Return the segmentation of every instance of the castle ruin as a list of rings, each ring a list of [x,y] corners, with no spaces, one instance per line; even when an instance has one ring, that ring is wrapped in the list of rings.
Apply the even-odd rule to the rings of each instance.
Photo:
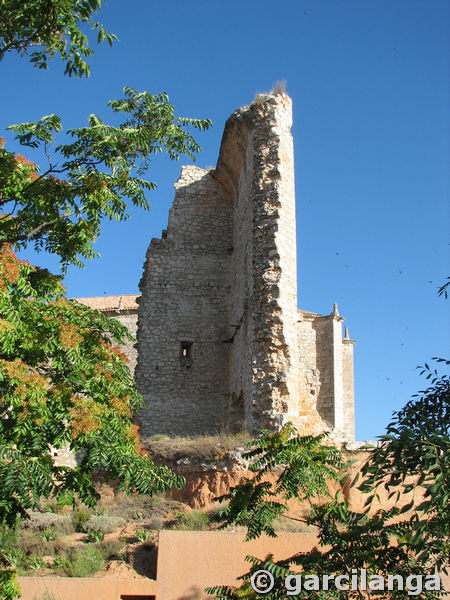
[[[325,316],[297,309],[297,265],[293,143],[290,131],[292,120],[292,102],[285,93],[259,95],[254,103],[233,113],[226,123],[216,168],[205,170],[190,165],[182,168],[167,226],[160,239],[152,239],[147,252],[143,276],[140,283],[141,295],[80,300],[98,308],[119,319],[134,333],[137,319],[137,348],[127,348],[133,369],[137,358],[135,379],[147,406],[140,413],[142,439],[157,433],[192,435],[215,432],[223,428],[255,431],[259,428],[279,429],[285,422],[292,421],[302,434],[329,431],[335,441],[353,441],[354,433],[353,341],[342,335],[342,319],[335,304],[332,313]]]

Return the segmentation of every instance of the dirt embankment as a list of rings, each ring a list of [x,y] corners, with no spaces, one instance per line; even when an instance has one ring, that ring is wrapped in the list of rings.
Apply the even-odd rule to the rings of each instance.
[[[172,490],[167,494],[170,498],[187,504],[192,508],[208,508],[214,503],[214,499],[227,494],[231,488],[246,480],[254,477],[254,473],[248,469],[248,463],[240,461],[233,452],[232,460],[226,465],[224,460],[219,464],[197,463],[186,458],[170,466],[178,473],[186,478],[186,485],[182,490]],[[363,512],[367,496],[351,484],[358,472],[359,473],[369,454],[368,452],[356,452],[348,458],[355,461],[349,470],[349,475],[339,483],[330,486],[330,492],[334,497],[339,490],[349,503],[349,508],[354,511]],[[377,491],[380,498],[372,503],[371,513],[381,508],[386,509],[397,505],[402,506],[408,503],[414,498],[418,501],[424,496],[422,488],[416,488],[408,494],[404,495],[398,500],[394,497],[388,499],[388,492],[381,486]],[[288,505],[290,509],[304,514],[306,504],[296,501],[290,501]],[[277,477],[277,473],[268,473],[263,480],[275,484]]]

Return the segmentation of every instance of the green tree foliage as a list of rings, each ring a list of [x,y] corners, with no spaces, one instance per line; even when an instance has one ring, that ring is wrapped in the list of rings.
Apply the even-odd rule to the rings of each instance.
[[[130,419],[142,403],[119,345],[130,338],[125,327],[92,309],[67,299],[61,277],[17,259],[15,251],[31,247],[59,256],[63,274],[69,265],[83,266],[83,260],[97,257],[94,247],[104,218],[118,221],[128,218],[128,204],[148,209],[147,192],[156,186],[144,177],[153,157],[162,151],[177,161],[182,154],[194,159],[199,147],[189,131],[207,129],[212,123],[208,120],[177,118],[166,94],[151,95],[125,86],[123,98],[108,102],[113,112],[123,120],[114,127],[92,114],[86,126],[68,131],[59,145],[54,138],[63,131],[60,117],[47,115],[37,122],[10,126],[22,146],[42,151],[44,167],[4,148],[4,140],[0,137],[0,526],[10,531],[19,516],[27,518],[27,509],[37,508],[41,497],[54,497],[60,505],[74,504],[79,500],[92,507],[99,498],[92,481],[94,472],[107,480],[116,480],[123,491],[150,494],[185,484],[183,479],[164,467],[156,466],[140,446],[138,431]],[[107,41],[111,45],[115,37],[92,19],[103,0],[2,0],[0,10],[0,62],[9,51],[28,54],[34,66],[47,69],[49,60],[58,54],[65,65],[66,75],[89,76],[88,58],[93,54],[84,31],[89,24],[98,34],[97,42]],[[11,557],[0,548],[0,600],[10,600],[20,594]],[[76,468],[55,465],[51,453],[67,446],[80,457]]]
[[[254,478],[246,478],[238,486],[231,488],[230,493],[217,499],[219,501],[230,500],[228,506],[219,514],[223,521],[222,528],[232,524],[247,526],[247,541],[256,538],[264,533],[272,537],[276,536],[273,526],[273,521],[287,512],[286,503],[280,501],[301,497],[312,506],[312,499],[316,497],[330,498],[327,481],[333,478],[338,478],[344,463],[342,455],[335,447],[322,445],[325,435],[315,436],[299,436],[295,427],[289,423],[279,432],[272,432],[262,429],[260,438],[246,444],[252,448],[245,455],[251,461],[250,469],[255,472]],[[278,476],[275,487],[263,480],[265,475],[281,466],[282,470]]]
[[[275,561],[270,554],[264,559],[248,556],[251,570],[241,577],[241,587],[219,586],[206,590],[218,599],[259,598],[286,598],[285,578],[299,573],[317,577],[347,575],[350,581],[353,574],[365,568],[368,579],[372,576],[400,575],[405,582],[410,574],[423,576],[423,580],[437,571],[448,572],[450,529],[449,499],[450,495],[449,461],[450,451],[449,425],[450,385],[448,376],[440,376],[426,365],[425,369],[432,385],[395,415],[380,446],[371,453],[362,470],[363,478],[358,488],[368,494],[365,511],[360,512],[350,511],[347,500],[338,491],[333,499],[329,492],[347,471],[339,450],[322,445],[324,436],[299,437],[291,424],[278,433],[263,432],[262,438],[248,444],[252,449],[247,455],[252,459],[256,477],[245,481],[219,500],[228,499],[230,504],[221,514],[223,526],[238,524],[247,526],[247,540],[263,534],[274,535],[273,520],[282,513],[288,513],[284,502],[291,498],[309,502],[310,512],[307,522],[318,534],[319,545],[310,552],[300,552],[282,561]],[[348,600],[352,598],[411,598],[407,589],[399,590],[396,585],[387,597],[386,590],[338,590],[330,586],[330,590],[315,590],[313,598]],[[251,588],[251,578],[261,569],[273,574],[274,585],[270,592],[259,595]],[[381,488],[387,491],[393,507],[375,511],[371,506]],[[405,501],[404,496],[419,486],[425,490],[421,500]],[[430,589],[421,589],[420,598],[435,599],[442,597],[430,583]],[[260,481],[268,470],[278,474],[275,486]],[[293,597],[311,599],[311,590],[302,588]]]
[[[21,144],[44,152],[47,164],[43,170],[21,156],[0,148],[0,208],[3,213],[0,218],[0,243],[10,242],[17,250],[32,243],[36,250],[45,250],[59,256],[64,269],[69,264],[83,265],[79,257],[89,259],[98,256],[92,246],[99,235],[102,218],[121,220],[127,218],[127,202],[148,209],[147,191],[156,188],[155,184],[143,178],[153,156],[164,151],[175,161],[183,154],[193,159],[200,148],[187,128],[206,129],[212,124],[209,120],[177,118],[166,94],[154,95],[125,87],[123,99],[108,102],[113,111],[124,115],[124,121],[116,127],[106,124],[96,115],[90,115],[87,126],[67,131],[73,143],[55,145],[54,136],[63,128],[57,115],[45,116],[36,123],[24,123],[11,126]]]
[[[401,411],[395,413],[393,421],[388,425],[386,434],[380,438],[384,443],[372,453],[371,458],[365,465],[363,469],[364,480],[360,487],[368,494],[367,504],[370,505],[377,496],[377,488],[383,487],[396,502],[401,501],[402,495],[410,492],[420,486],[424,491],[424,496],[421,502],[412,501],[403,506],[402,513],[414,508],[414,513],[408,524],[408,543],[417,549],[419,561],[442,569],[447,567],[450,547],[450,379],[448,375],[439,375],[437,369],[432,369],[426,363],[421,372],[431,383],[430,387],[414,396]],[[448,366],[450,362],[439,358],[434,358],[439,363],[444,363]]]
[[[137,428],[130,420],[142,403],[119,345],[130,337],[125,327],[94,310],[66,299],[61,275],[56,276],[18,259],[13,251],[30,246],[59,256],[63,273],[70,264],[82,266],[82,259],[95,258],[94,244],[99,235],[102,219],[121,220],[127,218],[127,204],[132,203],[145,209],[149,207],[146,193],[156,186],[143,177],[153,156],[163,151],[176,161],[182,154],[194,158],[199,148],[189,131],[189,127],[201,130],[210,127],[210,121],[174,117],[174,108],[165,94],[154,96],[125,87],[123,98],[109,103],[113,111],[124,114],[124,121],[115,128],[90,115],[88,126],[68,131],[73,142],[55,146],[54,137],[61,129],[60,119],[53,114],[36,122],[12,126],[21,144],[44,152],[47,164],[45,169],[0,146],[0,521],[10,528],[18,516],[27,517],[26,511],[39,506],[40,497],[55,497],[60,504],[74,504],[78,499],[92,507],[99,498],[92,481],[93,473],[101,473],[105,480],[117,480],[122,490],[147,494],[183,486],[184,480],[166,468],[157,466],[140,448]],[[50,451],[67,447],[81,457],[78,467],[55,466]],[[7,589],[14,588],[13,573],[5,569],[0,589],[7,599]],[[2,558],[0,550],[0,561],[10,566],[7,555]]]
[[[136,426],[129,420],[142,402],[135,388],[123,355],[115,344],[123,343],[126,333],[122,327],[87,307],[66,299],[59,277],[53,277],[18,259],[8,246],[4,244],[0,257],[0,395],[0,519],[12,527],[18,514],[26,518],[26,509],[39,507],[40,496],[54,496],[61,503],[74,503],[75,493],[87,505],[93,506],[99,497],[92,483],[92,472],[100,470],[107,479],[118,479],[120,488],[130,492],[150,493],[181,485],[183,481],[165,468],[156,466],[140,449]],[[82,456],[80,464],[74,468],[55,466],[49,448],[60,449],[67,446]]]
[[[97,33],[98,44],[106,40],[110,46],[117,37],[107,32],[100,23],[93,20],[94,15],[102,6],[102,0],[2,0],[0,7],[0,61],[10,52],[17,52],[22,56],[29,53],[30,59],[34,66],[43,69],[47,69],[49,59],[59,55],[65,65],[65,73],[76,77],[89,76],[90,68],[86,60],[94,54],[85,32],[86,26],[90,25]]]

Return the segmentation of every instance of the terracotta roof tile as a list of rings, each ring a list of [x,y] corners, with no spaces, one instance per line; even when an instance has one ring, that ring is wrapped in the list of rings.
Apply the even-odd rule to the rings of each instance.
[[[317,313],[300,309],[298,309],[298,312],[305,316],[322,316],[318,313]]]
[[[136,294],[129,294],[127,295],[101,296],[97,297],[89,297],[73,298],[81,303],[101,311],[112,310],[123,310],[138,309],[137,299],[141,296]],[[321,316],[317,313],[298,309],[299,312],[306,316]]]
[[[119,295],[109,296],[91,297],[75,298],[73,299],[83,304],[101,311],[114,310],[125,310],[136,309],[138,308],[137,299],[141,295],[132,294],[128,295]]]

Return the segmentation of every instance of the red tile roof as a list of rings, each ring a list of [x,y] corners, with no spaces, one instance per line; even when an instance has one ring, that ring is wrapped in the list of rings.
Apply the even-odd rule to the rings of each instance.
[[[101,296],[97,297],[91,297],[73,298],[81,303],[101,311],[114,310],[123,310],[138,309],[137,299],[141,296],[136,294],[129,294],[127,295]],[[305,316],[321,316],[317,313],[298,309],[298,312],[302,313]]]
[[[298,312],[302,314],[304,316],[310,316],[317,317],[322,316],[318,313],[317,313],[300,309],[298,309]]]
[[[132,294],[127,295],[121,295],[107,296],[93,297],[75,298],[73,299],[83,304],[101,311],[116,310],[125,310],[136,309],[138,308],[137,299],[141,295]]]

